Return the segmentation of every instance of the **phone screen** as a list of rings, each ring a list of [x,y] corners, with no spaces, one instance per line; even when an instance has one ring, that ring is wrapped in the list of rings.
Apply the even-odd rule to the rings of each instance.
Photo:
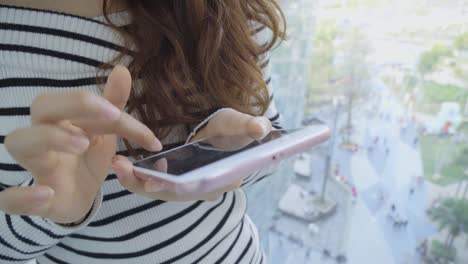
[[[139,167],[162,172],[177,176],[181,176],[183,174],[240,152],[279,138],[286,134],[299,130],[300,129],[292,129],[290,130],[272,130],[269,134],[259,141],[254,140],[248,136],[222,136],[209,138],[188,144],[163,152],[157,154],[135,162],[134,165]]]

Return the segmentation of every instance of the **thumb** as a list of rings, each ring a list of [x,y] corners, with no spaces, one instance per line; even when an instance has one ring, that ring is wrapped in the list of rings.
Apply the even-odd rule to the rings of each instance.
[[[12,187],[0,192],[0,210],[9,214],[18,215],[33,215],[46,216],[50,205],[52,200],[54,196],[54,191],[50,187],[44,186],[35,186],[31,187]]]
[[[264,116],[259,116],[252,118],[248,121],[247,126],[248,135],[252,137],[252,138],[256,140],[260,140],[264,138],[272,129],[272,125],[269,119]]]
[[[113,69],[108,78],[105,86],[103,94],[104,98],[123,111],[127,103],[131,90],[131,84],[132,80],[131,75],[129,71],[125,66],[121,65],[116,65]]]

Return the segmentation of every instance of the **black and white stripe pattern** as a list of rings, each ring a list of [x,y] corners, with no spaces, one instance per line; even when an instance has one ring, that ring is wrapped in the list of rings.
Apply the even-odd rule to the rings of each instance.
[[[266,263],[255,226],[245,213],[247,201],[242,189],[226,193],[216,201],[169,202],[148,199],[131,193],[122,188],[111,170],[87,220],[77,227],[62,227],[42,217],[14,216],[0,212],[0,263],[22,263],[35,258],[39,264],[60,263],[255,263]],[[97,84],[105,81],[95,77],[98,65],[112,60],[123,48],[118,35],[106,26],[102,17],[90,19],[59,13],[0,5],[0,192],[12,186],[26,186],[32,184],[31,175],[8,154],[4,146],[5,136],[17,128],[30,126],[29,108],[33,99],[40,94],[64,90],[87,90],[100,95]],[[176,136],[165,141],[165,148],[183,144],[188,132],[176,127]],[[271,168],[257,172],[245,178],[242,187],[249,186],[271,174]],[[273,103],[265,114],[273,123],[274,127],[279,127],[280,118]],[[272,97],[269,59],[265,58],[262,63],[265,79]],[[126,24],[125,12],[111,17],[118,24]],[[265,28],[256,26],[253,31],[260,40]],[[125,145],[119,141],[119,153],[125,153]]]

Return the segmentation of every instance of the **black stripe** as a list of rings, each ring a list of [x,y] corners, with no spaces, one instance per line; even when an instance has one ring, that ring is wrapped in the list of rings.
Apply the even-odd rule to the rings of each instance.
[[[28,216],[21,216],[22,219],[31,226],[37,229],[42,232],[48,236],[53,239],[61,239],[65,237],[66,236],[60,235],[58,235],[49,230],[44,228],[32,221],[32,219]]]
[[[253,179],[262,171],[260,170],[257,171],[252,173],[246,177],[242,179],[243,184],[246,183],[250,182]],[[241,186],[242,188],[242,185]]]
[[[254,177],[248,180],[243,182],[241,186],[242,187],[244,187],[246,185],[254,184],[263,179],[274,174],[275,173],[270,173],[266,174],[262,176],[254,182],[252,183],[252,181],[256,178]]]
[[[0,108],[0,116],[26,116],[30,115],[30,108],[28,107],[15,107],[13,108]]]
[[[99,67],[103,65],[111,66],[107,64],[94,59],[88,58],[81,56],[62,52],[51,50],[34,47],[21,45],[0,44],[0,50],[10,51],[21,52],[36,54],[53,57],[76,62],[84,64],[95,67]]]
[[[225,193],[222,200],[215,206],[211,208],[199,219],[193,224],[184,230],[173,237],[155,245],[149,248],[144,249],[136,252],[126,253],[114,253],[116,254],[108,253],[101,253],[89,252],[70,247],[70,246],[60,243],[57,246],[80,255],[98,259],[124,259],[135,258],[147,255],[166,247],[176,242],[187,235],[194,230],[199,225],[217,208],[225,202],[226,198],[226,193]]]
[[[122,51],[123,47],[111,42],[89,36],[73,32],[52,28],[41,27],[35,26],[18,24],[6,23],[0,23],[0,30],[10,30],[27,32],[43,34],[52,35],[77,40],[94,44],[100,46],[118,51]]]
[[[243,221],[240,221],[230,232],[214,245],[204,254],[192,263],[201,263],[202,258],[203,259],[210,253],[220,244],[227,238],[239,227],[243,224]],[[240,230],[242,229],[241,227]]]
[[[0,236],[0,244],[4,245],[4,246],[13,250],[21,254],[26,255],[31,255],[40,253],[44,251],[45,249],[44,250],[40,250],[31,252],[26,252],[21,250],[14,247],[6,241]]]
[[[249,262],[250,264],[253,263],[254,259],[256,255],[255,253],[257,252],[255,250]]]
[[[283,127],[278,125],[272,124],[272,127],[276,129],[280,129],[279,130],[283,129]]]
[[[110,174],[106,177],[105,181],[109,181],[117,179],[117,178],[116,174]]]
[[[14,258],[0,254],[0,260],[12,261],[16,262],[25,261],[31,260],[29,259],[24,259]]]
[[[115,199],[125,196],[133,194],[133,193],[127,190],[124,190],[122,191],[110,194],[104,195],[103,198],[103,202],[105,201],[109,201]]]
[[[252,238],[251,236],[248,243],[241,254],[238,258],[234,263],[240,263],[240,262],[243,258],[247,252],[249,250],[252,243]]]
[[[132,215],[151,209],[164,203],[166,202],[161,200],[160,200],[156,200],[138,207],[125,211],[115,215],[110,216],[100,220],[91,222],[88,226],[91,227],[98,227],[110,224],[117,221]]]
[[[253,263],[253,261],[256,255],[258,247],[255,247],[254,245],[254,251],[252,256],[249,262],[249,263]],[[254,232],[252,228],[252,225],[249,225],[250,233],[253,234],[254,234]]]
[[[261,25],[261,26],[253,30],[253,34],[256,34],[264,30],[266,27],[265,25]]]
[[[32,246],[45,247],[45,246],[31,240],[27,238],[22,236],[14,230],[11,220],[11,216],[7,214],[5,214],[5,219],[7,223],[7,225],[13,235],[19,240],[27,244]]]
[[[0,144],[4,144],[4,143],[6,136],[4,136],[0,135]]]
[[[280,115],[278,112],[276,115],[268,119],[272,122],[273,122],[277,120],[278,118],[279,120]]]
[[[189,250],[183,253],[164,262],[161,264],[169,264],[173,263],[190,254],[194,252],[207,243],[223,228],[229,217],[230,217],[236,202],[236,196],[233,192],[233,200],[229,208],[222,219],[221,220],[213,230],[210,234],[208,234],[205,238],[192,248]]]
[[[33,182],[34,182],[34,178],[31,178],[28,183],[28,186],[32,186]]]
[[[10,164],[0,163],[0,171],[10,171],[19,172],[26,171],[26,169],[25,169],[19,165],[15,164]]]
[[[70,264],[70,263],[60,260],[47,253],[45,253],[44,256],[51,261],[55,263],[62,264]]]
[[[22,10],[30,11],[41,12],[49,14],[53,14],[60,15],[67,17],[77,18],[80,19],[99,24],[107,26],[108,25],[100,21],[85,17],[56,11],[39,9],[26,7],[12,6],[8,5],[0,4],[0,8],[6,8]]]
[[[128,234],[124,235],[118,237],[106,238],[76,234],[69,235],[73,238],[95,241],[112,242],[120,242],[129,240],[141,235],[142,234],[149,232],[162,227],[174,221],[183,217],[193,211],[197,208],[204,202],[198,201],[180,212],[162,220],[140,229],[138,229]]]
[[[260,264],[263,264],[263,252],[261,252],[261,255]]]
[[[268,85],[270,83],[272,78],[270,77],[264,82]]]
[[[101,84],[105,83],[106,78],[100,77],[102,78],[90,77],[91,78],[67,79],[63,80],[59,79],[37,78],[14,78],[0,79],[0,88],[11,87],[33,87],[37,86],[46,87],[74,87],[94,85]]]
[[[5,189],[8,188],[13,187],[11,185],[3,184],[5,183],[0,183],[0,187],[5,188]]]
[[[272,174],[268,174],[263,176],[256,180],[253,184],[255,184],[264,179],[273,174],[272,172]]]
[[[244,220],[241,221],[241,226],[239,232],[236,237],[235,239],[229,247],[227,251],[214,263],[218,264],[223,263],[223,262],[225,259],[229,254],[230,253],[237,242],[243,230],[244,224]]]
[[[264,69],[269,63],[270,59],[268,59],[260,65],[260,68]]]

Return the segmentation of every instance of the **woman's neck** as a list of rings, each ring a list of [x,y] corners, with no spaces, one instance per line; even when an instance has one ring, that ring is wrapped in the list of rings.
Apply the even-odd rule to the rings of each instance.
[[[86,17],[95,17],[103,15],[102,5],[104,0],[63,0],[59,1],[55,0],[0,0],[0,4],[41,9],[71,14]],[[125,1],[121,0],[112,0],[108,2],[112,4],[109,11],[116,12],[125,10]]]

